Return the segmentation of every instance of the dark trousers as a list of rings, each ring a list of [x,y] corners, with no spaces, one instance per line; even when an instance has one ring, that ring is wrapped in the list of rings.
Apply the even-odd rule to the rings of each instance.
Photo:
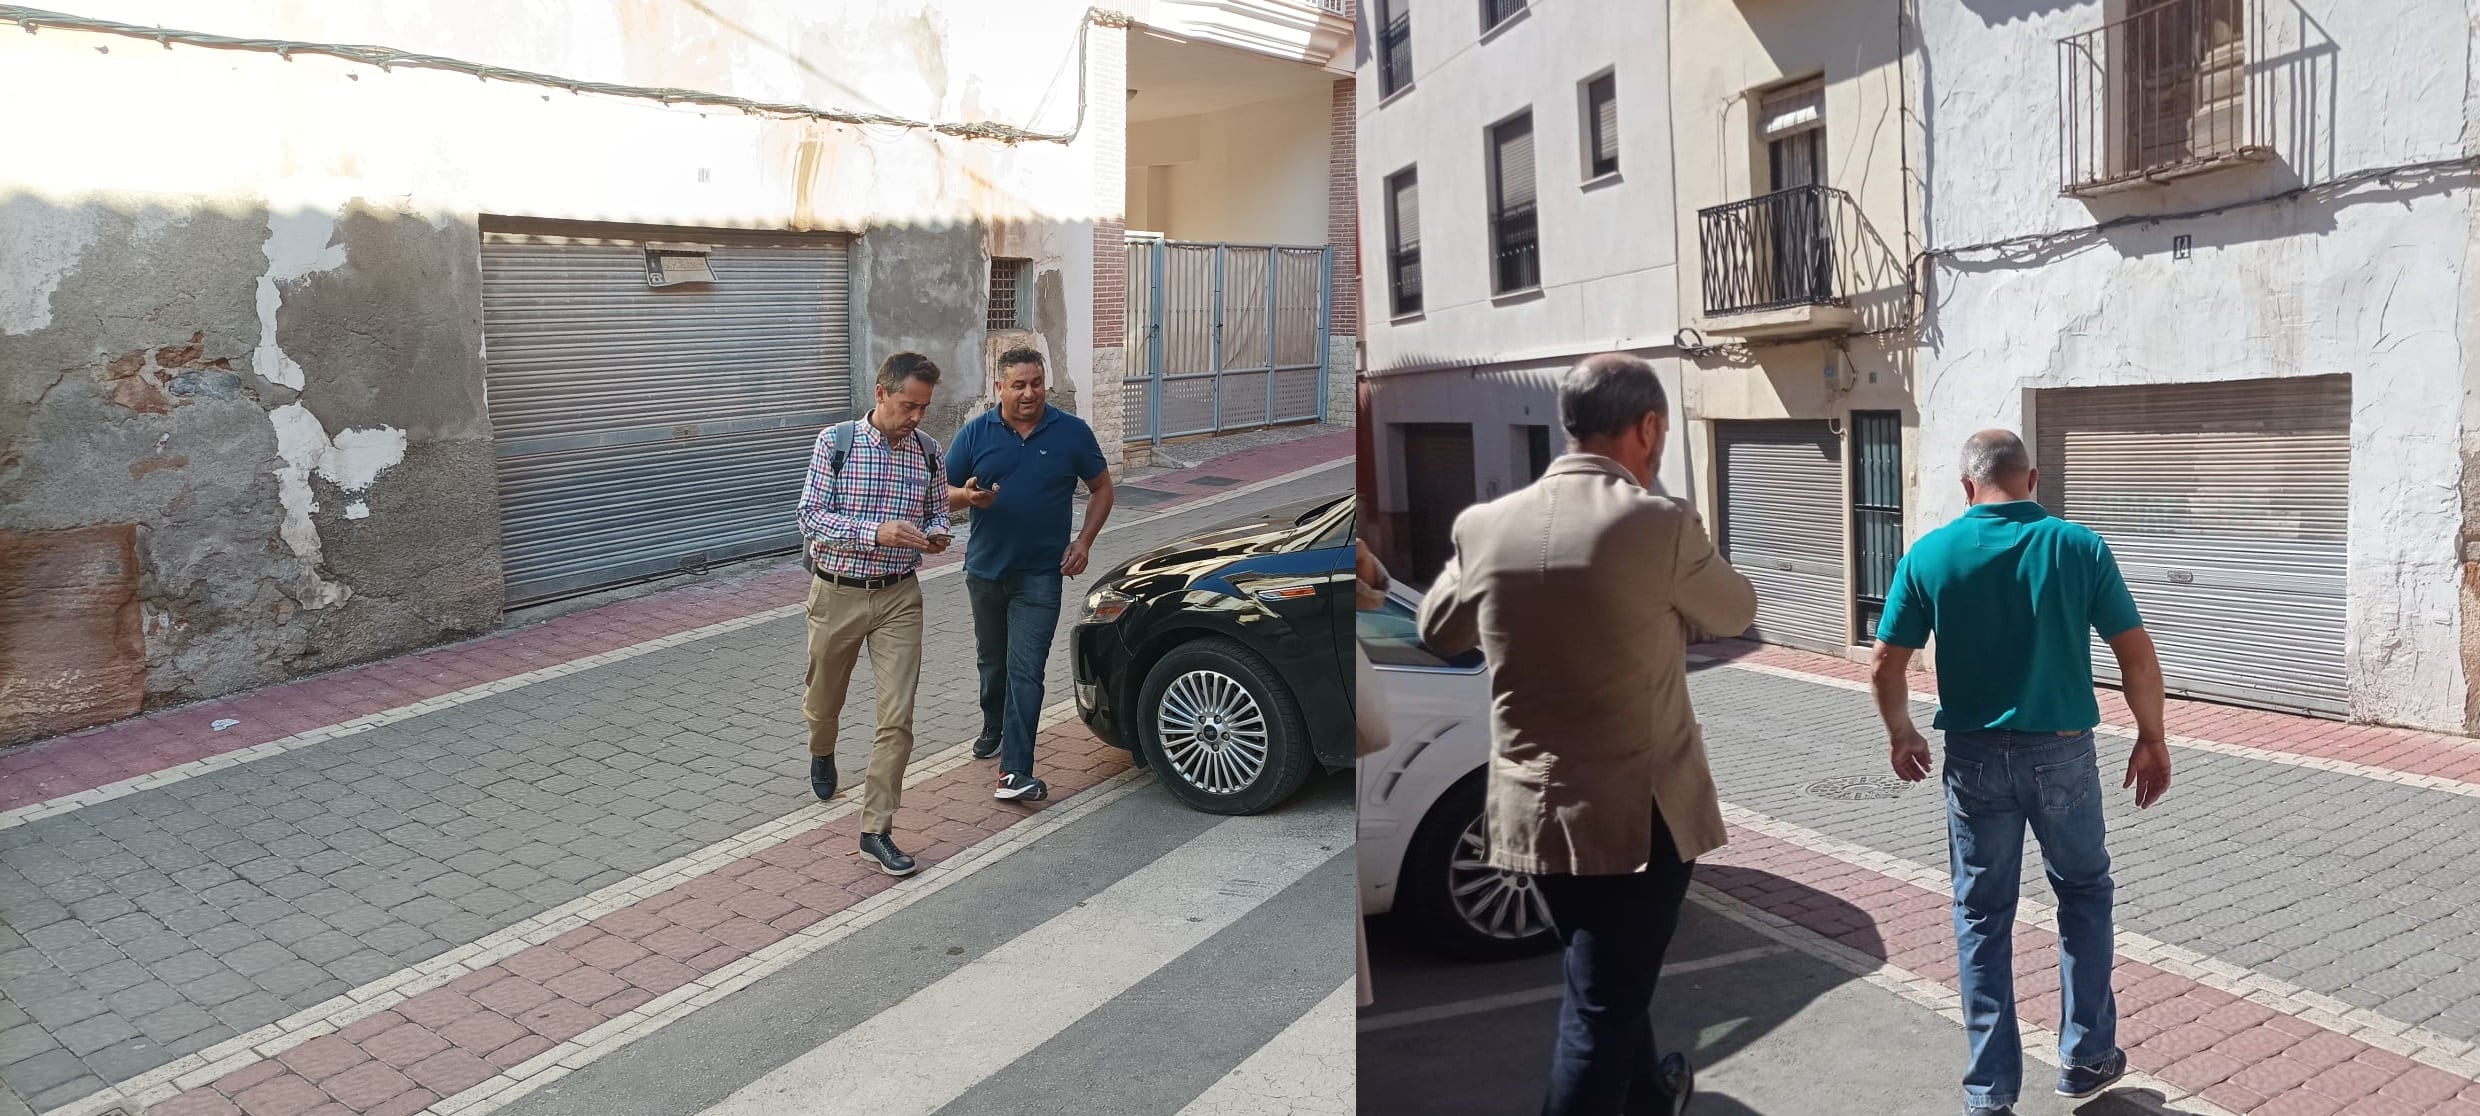
[[[1693,866],[1684,861],[1656,808],[1650,862],[1645,872],[1618,876],[1535,876],[1564,949],[1565,991],[1543,1116],[1668,1116],[1673,1098],[1661,1078],[1650,1009],[1663,959],[1676,928]]]
[[[1043,701],[1044,671],[1062,607],[1063,577],[1056,569],[1045,572],[1013,573],[994,580],[966,575],[974,622],[983,737],[999,736],[1001,772],[1029,776],[1033,774],[1034,737]]]

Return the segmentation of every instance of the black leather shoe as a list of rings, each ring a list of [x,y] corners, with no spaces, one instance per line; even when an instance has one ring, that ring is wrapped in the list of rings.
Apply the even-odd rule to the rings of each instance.
[[[882,872],[894,876],[909,876],[919,869],[914,858],[900,851],[894,844],[889,834],[865,833],[860,838],[860,849],[877,862]]]
[[[972,757],[978,760],[985,760],[996,756],[1001,748],[1002,737],[994,735],[985,735],[978,738],[972,748]]]
[[[810,782],[816,797],[822,801],[830,800],[837,792],[839,778],[833,756],[813,756],[810,761]]]
[[[1694,1077],[1692,1067],[1683,1054],[1674,1053],[1664,1057],[1660,1063],[1661,1080],[1671,1096],[1670,1113],[1674,1116],[1684,1112],[1694,1091]]]

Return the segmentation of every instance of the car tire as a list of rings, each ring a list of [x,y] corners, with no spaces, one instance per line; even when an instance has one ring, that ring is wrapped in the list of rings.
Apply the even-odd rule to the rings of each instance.
[[[1486,961],[1512,959],[1540,954],[1556,946],[1546,907],[1529,877],[1479,866],[1480,830],[1484,796],[1483,778],[1477,774],[1458,783],[1430,807],[1409,843],[1401,873],[1401,905],[1423,935],[1443,953],[1467,960]],[[1483,875],[1497,877],[1486,894],[1458,901],[1456,890]]]
[[[1134,725],[1150,769],[1173,796],[1189,807],[1216,815],[1250,815],[1274,808],[1297,792],[1316,767],[1302,715],[1274,669],[1250,649],[1227,639],[1209,638],[1180,645],[1154,664],[1141,690]],[[1166,698],[1178,699],[1168,710]]]

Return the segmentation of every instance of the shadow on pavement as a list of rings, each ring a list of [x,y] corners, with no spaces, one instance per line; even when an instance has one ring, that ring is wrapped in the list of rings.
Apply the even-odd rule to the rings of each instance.
[[[1821,960],[1790,949],[1691,899],[1683,914],[1654,1009],[1661,1050],[1687,1052],[1698,1068],[1698,1093],[1688,1111],[1703,1116],[1784,1116],[1822,1112],[1879,1113],[1940,1112],[1955,1107],[1950,1070],[1961,1054],[1944,1020]],[[1410,928],[1379,918],[1369,924],[1377,1002],[1360,1013],[1357,1112],[1497,1115],[1539,1110],[1555,1026],[1560,969],[1556,954],[1496,964],[1456,963],[1423,952]],[[1702,883],[1761,884],[1842,927],[1845,943],[1874,955],[1885,952],[1866,913],[1834,896],[1743,867],[1704,866],[1696,873]]]
[[[1753,654],[1759,649],[1759,645],[1747,641],[1735,639],[1696,644],[1689,649],[1691,656],[1686,668],[1691,674],[1730,663]]]

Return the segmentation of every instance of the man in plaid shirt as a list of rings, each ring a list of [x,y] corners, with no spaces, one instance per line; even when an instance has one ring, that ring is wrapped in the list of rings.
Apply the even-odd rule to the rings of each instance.
[[[801,528],[815,572],[807,600],[808,661],[804,710],[809,726],[810,784],[821,801],[833,798],[839,786],[835,755],[839,723],[852,673],[865,644],[870,654],[877,691],[877,730],[867,771],[860,846],[888,875],[910,875],[918,865],[891,840],[892,823],[913,744],[913,721],[924,628],[923,598],[916,575],[925,555],[944,552],[952,540],[947,487],[938,443],[917,429],[934,395],[941,369],[920,353],[898,352],[879,367],[874,408],[839,440],[836,426],[820,432],[798,510]]]

